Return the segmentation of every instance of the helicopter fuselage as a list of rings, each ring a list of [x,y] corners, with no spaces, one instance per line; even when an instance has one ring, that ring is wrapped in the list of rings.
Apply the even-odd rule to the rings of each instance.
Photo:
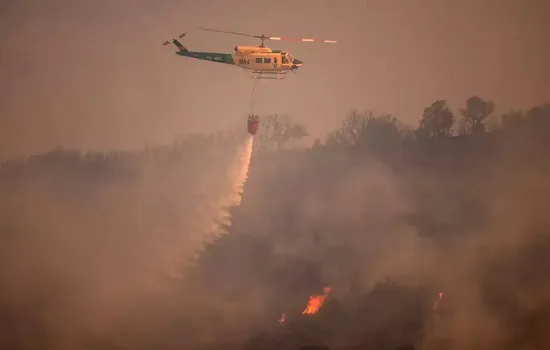
[[[233,53],[224,53],[189,51],[179,43],[175,43],[179,50],[175,53],[181,56],[214,62],[234,65],[258,73],[270,73],[287,72],[291,70],[295,70],[301,66],[303,62],[295,58],[288,52],[278,50],[274,50],[265,47],[251,46],[236,46]]]
[[[234,55],[235,64],[242,68],[257,71],[269,71],[273,72],[282,71],[286,71],[299,68],[303,63],[299,60],[295,59],[289,52],[278,50],[273,50],[267,47],[247,46],[236,46],[234,49],[235,54]]]

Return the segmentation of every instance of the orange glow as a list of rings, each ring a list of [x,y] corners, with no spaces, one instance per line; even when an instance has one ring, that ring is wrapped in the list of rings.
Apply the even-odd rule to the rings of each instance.
[[[309,301],[307,306],[306,309],[301,313],[303,314],[307,314],[309,315],[316,314],[322,305],[323,305],[324,301],[328,295],[330,293],[331,289],[330,287],[325,287],[324,290],[324,294],[322,295],[314,295],[309,297]]]

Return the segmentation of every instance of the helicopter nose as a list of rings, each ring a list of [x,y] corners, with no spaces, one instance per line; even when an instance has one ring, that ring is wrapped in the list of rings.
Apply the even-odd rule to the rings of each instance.
[[[292,62],[292,69],[294,70],[300,67],[303,63],[304,62],[297,59],[294,59]]]

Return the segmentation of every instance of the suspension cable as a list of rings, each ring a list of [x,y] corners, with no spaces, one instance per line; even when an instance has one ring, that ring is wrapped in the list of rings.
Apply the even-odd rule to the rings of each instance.
[[[253,79],[255,80],[254,83],[251,94],[250,101],[250,113],[248,114],[252,115],[253,114],[253,110],[254,94],[256,87],[256,86],[259,81],[259,79]]]

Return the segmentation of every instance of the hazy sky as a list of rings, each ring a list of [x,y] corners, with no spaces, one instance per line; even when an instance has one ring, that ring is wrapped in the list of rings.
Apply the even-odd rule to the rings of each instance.
[[[457,109],[472,93],[494,100],[499,111],[515,107],[524,108],[550,100],[549,6],[544,10],[544,0],[277,0],[196,0],[192,1],[112,0],[0,0],[0,156],[42,151],[56,146],[96,149],[143,147],[144,142],[169,143],[177,134],[218,129],[244,121],[248,112],[253,81],[239,68],[175,56],[173,46],[163,47],[161,43],[187,30],[185,42],[189,49],[230,53],[236,44],[256,44],[255,39],[193,30],[199,26],[269,35],[314,37],[338,40],[339,44],[265,42],[272,48],[289,50],[306,64],[284,81],[262,81],[257,89],[255,110],[260,113],[287,113],[306,124],[311,133],[319,137],[335,127],[350,108],[369,109],[392,113],[406,123],[416,125],[424,107],[436,99],[446,99]]]

